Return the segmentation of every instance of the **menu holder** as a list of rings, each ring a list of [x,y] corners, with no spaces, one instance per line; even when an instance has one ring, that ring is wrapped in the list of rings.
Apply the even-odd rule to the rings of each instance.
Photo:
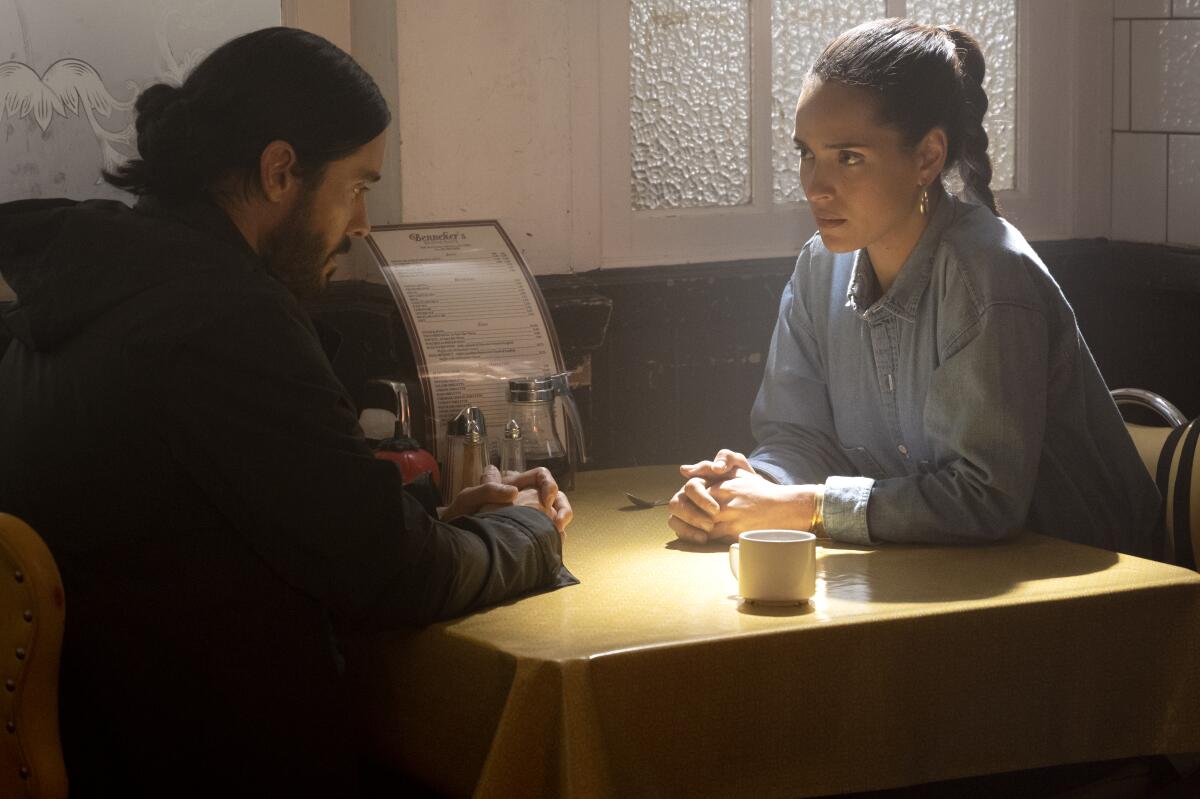
[[[444,223],[375,226],[366,240],[398,306],[415,354],[425,411],[426,444],[441,463],[446,459],[446,424],[468,405],[478,405],[484,413],[490,441],[497,442],[508,419],[507,381],[511,378],[564,372],[562,355],[543,295],[518,250],[495,219]],[[560,411],[559,430],[564,430]]]

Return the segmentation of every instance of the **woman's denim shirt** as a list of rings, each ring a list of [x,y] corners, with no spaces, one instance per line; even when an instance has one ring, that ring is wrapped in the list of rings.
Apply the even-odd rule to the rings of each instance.
[[[824,526],[833,539],[850,543],[904,542],[951,543],[995,540],[1024,529],[1140,556],[1163,557],[1163,536],[1158,521],[1159,494],[1138,455],[1058,285],[1018,231],[989,210],[942,194],[927,228],[889,290],[882,296],[866,251],[834,255],[816,235],[805,245],[786,290],[751,422],[758,445],[750,459],[757,470],[781,484],[825,483]]]

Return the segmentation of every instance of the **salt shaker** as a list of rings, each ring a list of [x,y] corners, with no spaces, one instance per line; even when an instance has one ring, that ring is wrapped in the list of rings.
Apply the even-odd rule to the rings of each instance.
[[[500,444],[500,469],[503,475],[512,472],[525,472],[525,461],[521,428],[515,420],[510,420],[506,425]]]
[[[448,502],[452,501],[462,489],[480,484],[484,469],[489,465],[487,441],[480,429],[483,416],[479,407],[468,406],[449,423],[447,433],[447,456],[442,484],[444,488],[443,498]]]

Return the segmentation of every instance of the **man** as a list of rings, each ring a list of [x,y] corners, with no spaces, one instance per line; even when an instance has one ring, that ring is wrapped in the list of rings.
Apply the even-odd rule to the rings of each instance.
[[[137,101],[138,158],[105,179],[141,197],[133,209],[119,203],[27,200],[0,206],[0,270],[19,298],[2,319],[15,338],[0,366],[0,509],[26,519],[46,539],[62,571],[68,607],[61,680],[62,734],[73,796],[348,796],[355,791],[355,740],[345,709],[337,636],[441,620],[513,596],[575,582],[561,563],[561,538],[571,507],[544,470],[462,492],[438,521],[430,492],[403,491],[394,464],[372,458],[346,392],[335,377],[298,299],[321,289],[350,238],[368,233],[364,195],[379,178],[389,112],[372,79],[348,56],[318,36],[278,27],[247,34],[215,50],[179,87],[152,85]]]

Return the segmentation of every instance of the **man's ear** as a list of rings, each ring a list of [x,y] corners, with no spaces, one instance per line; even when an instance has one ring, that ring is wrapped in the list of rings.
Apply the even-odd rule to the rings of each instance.
[[[947,153],[947,137],[943,128],[935,127],[928,131],[918,144],[916,150],[919,185],[929,185],[940,175],[944,167]]]
[[[295,172],[298,161],[294,148],[288,141],[274,140],[265,147],[260,155],[259,166],[259,174],[260,186],[265,197],[271,202],[276,203],[283,202],[294,189],[299,180]]]

